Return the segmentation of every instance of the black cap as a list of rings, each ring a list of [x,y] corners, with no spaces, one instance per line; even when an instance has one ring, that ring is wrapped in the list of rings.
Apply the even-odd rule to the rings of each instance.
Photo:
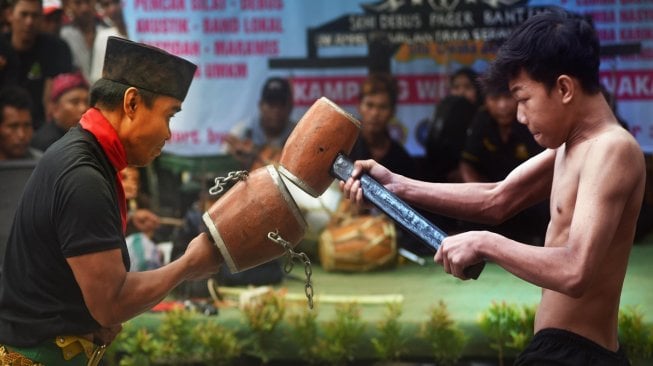
[[[197,66],[184,59],[157,48],[151,46],[112,36],[108,39],[103,69],[102,78],[126,85],[143,89],[158,94],[170,96],[183,101],[194,76]]]
[[[283,104],[292,102],[292,93],[291,86],[288,80],[283,78],[277,77],[272,77],[267,79],[263,87],[261,97],[261,101],[268,103],[277,104]]]

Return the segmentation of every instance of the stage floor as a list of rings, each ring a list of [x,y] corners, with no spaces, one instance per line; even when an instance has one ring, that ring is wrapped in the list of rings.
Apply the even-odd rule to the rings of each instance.
[[[476,322],[480,313],[487,309],[494,301],[530,305],[539,303],[541,289],[528,283],[507,272],[497,265],[488,263],[478,280],[461,281],[445,273],[442,267],[433,263],[432,258],[424,258],[428,261],[422,266],[409,262],[390,270],[365,273],[347,273],[325,272],[318,266],[314,266],[313,278],[315,294],[369,295],[402,294],[405,321],[421,321],[431,306],[443,299],[455,320],[468,323]],[[653,323],[653,243],[633,246],[621,299],[621,306],[639,306],[648,321]],[[292,273],[294,280],[287,280],[282,285],[292,292],[303,293],[303,274],[302,267],[296,267]],[[369,312],[366,306],[365,316],[376,317],[377,313],[383,313],[383,306],[377,307],[370,306]]]
[[[320,297],[337,296],[385,296],[402,298],[403,311],[400,321],[409,342],[415,345],[419,343],[416,339],[420,326],[428,319],[430,309],[441,300],[446,304],[451,316],[469,338],[464,353],[465,358],[489,359],[496,356],[496,351],[488,347],[488,338],[479,327],[479,318],[494,302],[521,305],[536,305],[540,299],[540,289],[519,279],[493,264],[488,264],[478,280],[462,281],[447,275],[440,266],[434,264],[431,258],[427,258],[426,265],[421,266],[411,262],[404,263],[393,269],[366,273],[346,273],[326,272],[318,265],[313,265],[312,279],[317,302],[316,310],[319,322],[328,322],[334,318],[335,303],[320,302]],[[653,240],[633,247],[621,300],[622,308],[629,306],[637,307],[649,327],[653,326]],[[304,267],[297,263],[290,276],[273,288],[277,290],[285,289],[298,300],[288,302],[289,309],[301,309],[307,306],[304,296]],[[247,324],[240,310],[234,307],[220,309],[219,315],[210,318],[240,332],[248,332]],[[387,308],[382,304],[361,303],[361,316],[370,337],[379,321],[383,319]],[[290,343],[287,326],[278,328],[278,347],[279,357],[290,360],[298,360],[297,347]],[[135,318],[134,323],[154,328],[163,315],[147,313]],[[427,360],[430,356],[430,350],[412,347],[410,352],[413,358]],[[372,346],[359,347],[358,359],[374,359],[374,352]],[[647,360],[636,365],[653,365],[653,360]]]

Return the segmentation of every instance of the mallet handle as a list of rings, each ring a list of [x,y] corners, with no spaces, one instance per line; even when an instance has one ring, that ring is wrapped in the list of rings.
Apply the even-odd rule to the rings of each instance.
[[[388,190],[369,175],[363,174],[360,179],[364,197],[428,246],[435,252],[439,249],[442,241],[447,235],[435,225],[429,221],[405,202]],[[351,176],[354,166],[353,162],[348,159],[344,154],[338,154],[331,168],[331,175],[341,180],[345,181]],[[483,261],[466,268],[463,272],[467,278],[477,279],[485,266],[485,262]]]

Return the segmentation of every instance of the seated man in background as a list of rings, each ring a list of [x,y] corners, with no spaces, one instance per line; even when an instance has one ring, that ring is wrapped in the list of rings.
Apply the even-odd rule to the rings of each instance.
[[[32,101],[28,92],[20,87],[11,86],[0,89],[0,160],[27,159],[37,159],[41,157],[42,152],[29,146],[33,136],[32,105]]]
[[[227,152],[239,161],[244,169],[250,170],[273,163],[277,162],[283,147],[288,137],[296,125],[290,118],[293,108],[293,96],[290,82],[286,79],[278,77],[272,77],[267,79],[262,89],[258,107],[258,113],[249,119],[236,124],[232,129],[226,140]]]
[[[162,256],[153,240],[155,230],[160,226],[160,221],[158,216],[138,202],[140,196],[140,173],[138,168],[129,166],[120,171],[120,174],[127,202],[127,208],[128,212],[127,221],[126,241],[132,266],[130,271],[143,271],[157,268],[162,265]]]
[[[383,73],[372,73],[361,84],[358,107],[361,129],[360,134],[349,155],[352,160],[373,159],[406,177],[417,178],[417,171],[416,162],[400,142],[392,138],[390,130],[396,111],[399,92],[397,80],[390,75]],[[425,248],[419,246],[414,237],[402,228],[396,225],[396,241],[398,247],[404,247],[412,252],[423,253]],[[373,209],[368,212],[352,212],[356,215],[382,215],[377,210]],[[350,210],[359,211],[354,207],[349,207],[348,201],[343,200],[343,204],[339,210]]]
[[[34,135],[31,145],[39,150],[44,151],[53,143],[63,136],[67,131],[78,123],[82,115],[89,108],[89,85],[80,72],[58,74],[52,81],[51,101],[52,120],[41,127]]]
[[[536,142],[530,133],[527,127],[517,121],[517,103],[508,90],[488,89],[483,108],[478,111],[470,128],[462,154],[461,169],[462,177],[464,182],[490,182],[502,180],[517,166],[543,150]]]
[[[449,95],[463,97],[469,101],[473,106],[473,110],[475,111],[483,105],[484,101],[484,95],[482,87],[480,83],[478,73],[469,67],[462,67],[454,72],[449,79]]]
[[[422,175],[425,180],[436,182],[462,182],[459,165],[461,153],[464,147],[468,129],[477,111],[484,101],[483,93],[478,79],[478,75],[472,68],[464,67],[454,72],[449,79],[449,94],[441,100],[436,107],[434,115],[427,121],[426,134],[424,142],[425,154],[425,161]]]
[[[530,158],[544,150],[534,139],[527,127],[517,121],[517,103],[508,90],[489,88],[486,92],[484,107],[479,110],[472,124],[461,156],[460,169],[462,176],[463,182],[494,182],[503,180],[512,170]],[[547,204],[541,204],[526,210],[502,224],[491,229],[516,240],[542,245],[549,217]],[[479,229],[483,227],[468,223],[462,223],[462,230]]]
[[[464,67],[455,71],[449,78],[449,93],[436,106],[434,115],[425,122],[423,145],[425,152],[420,174],[424,180],[432,182],[463,182],[460,167],[460,157],[465,145],[468,130],[479,108],[484,103],[484,95],[478,79],[478,75],[472,68]],[[430,213],[423,213],[440,228],[446,232],[455,232],[460,230],[460,224],[457,220]]]
[[[128,218],[126,233],[131,234],[135,232],[141,232],[145,234],[150,238],[153,238],[155,230],[159,227],[160,223],[158,216],[149,210],[149,202],[143,195],[140,190],[141,185],[140,172],[138,168],[129,166],[120,171],[120,175],[123,185],[125,193],[125,197],[127,201]]]
[[[270,77],[264,83],[258,105],[258,113],[249,119],[236,124],[232,129],[226,140],[227,152],[240,162],[243,169],[251,171],[263,166],[277,163],[284,145],[295,126],[295,122],[291,121],[290,116],[293,109],[293,96],[291,84],[287,79],[279,77]],[[217,280],[223,285],[260,285],[278,283],[283,279],[283,272],[281,261],[277,259],[238,273],[230,273],[228,267],[222,266]],[[192,205],[185,219],[191,219],[196,216],[192,211],[201,210],[201,205]],[[184,227],[193,229],[188,232],[178,233],[185,237],[196,230],[198,225],[192,223]]]
[[[387,74],[370,74],[361,86],[358,109],[361,126],[361,132],[349,155],[353,160],[373,158],[396,172],[405,176],[415,178],[417,173],[415,163],[413,159],[400,142],[392,138],[390,131],[390,125],[395,116],[398,94],[398,86],[396,80]]]

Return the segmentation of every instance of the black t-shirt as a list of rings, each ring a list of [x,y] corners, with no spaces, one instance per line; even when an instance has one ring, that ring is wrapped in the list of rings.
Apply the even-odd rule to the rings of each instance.
[[[491,182],[502,181],[512,170],[525,161],[543,151],[542,147],[535,141],[527,127],[514,120],[508,141],[502,141],[497,124],[485,109],[478,111],[477,116],[470,129],[461,158],[465,162],[473,166],[479,174]]]
[[[0,37],[0,58],[3,59],[3,64],[0,68],[0,86],[13,85],[17,83],[18,78],[19,62],[18,58],[11,45],[9,41],[4,38]]]
[[[42,151],[46,151],[48,147],[61,138],[68,131],[60,127],[59,127],[55,121],[50,121],[52,122],[44,124],[41,128],[34,132],[30,145]]]
[[[389,149],[385,156],[381,159],[378,162],[393,172],[411,178],[416,178],[417,173],[416,164],[413,158],[405,149],[402,145],[393,139],[391,139],[391,144]],[[349,158],[355,161],[356,160],[369,159],[373,157],[363,137],[359,136],[352,149]]]
[[[74,335],[91,333],[101,327],[92,317],[83,299],[81,291],[65,258],[120,248],[125,268],[129,268],[129,257],[122,230],[122,224],[116,189],[116,173],[94,136],[79,127],[74,127],[70,132],[53,144],[43,156],[26,185],[8,241],[0,281],[0,343],[16,346],[32,346],[59,335]]]
[[[474,118],[477,109],[476,106],[463,97],[455,96],[446,96],[437,107],[434,118],[428,122],[428,132],[425,147],[427,168],[424,174],[426,179],[435,182],[445,182],[449,180],[448,175],[458,167],[467,136],[467,132]]]
[[[385,156],[377,162],[393,172],[411,178],[418,178],[416,164],[413,158],[400,143],[391,138],[391,144],[389,149]],[[402,247],[418,254],[431,253],[431,250],[420,244],[418,239],[400,225],[394,225],[397,229],[397,242]],[[372,159],[371,153],[363,137],[359,136],[349,156],[353,160]]]
[[[485,109],[478,111],[477,117],[471,127],[461,159],[471,165],[484,177],[491,182],[497,182],[503,180],[512,170],[525,161],[544,150],[534,139],[528,128],[515,120],[508,141],[503,141],[500,136],[498,126]],[[549,218],[548,201],[546,201],[526,209],[500,225],[490,227],[489,229],[506,236],[512,239],[531,244],[542,244]],[[481,230],[488,229],[485,225],[463,223],[461,227],[465,230]]]
[[[66,42],[59,38],[45,33],[37,34],[34,46],[29,50],[20,52],[15,50],[18,57],[19,64],[18,75],[18,84],[28,90],[33,100],[33,112],[34,130],[38,129],[45,121],[45,112],[43,104],[43,97],[45,80],[62,73],[73,72],[72,54],[69,47]],[[11,42],[11,33],[7,33],[5,38]]]

